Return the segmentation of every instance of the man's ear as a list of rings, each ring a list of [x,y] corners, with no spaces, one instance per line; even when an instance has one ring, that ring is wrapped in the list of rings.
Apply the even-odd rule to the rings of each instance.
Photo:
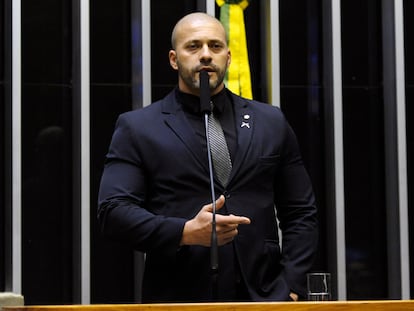
[[[171,67],[175,70],[178,70],[177,62],[177,58],[176,51],[174,50],[170,50],[169,53],[169,59]]]

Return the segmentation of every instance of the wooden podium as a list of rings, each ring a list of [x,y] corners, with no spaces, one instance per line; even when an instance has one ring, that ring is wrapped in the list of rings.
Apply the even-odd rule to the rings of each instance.
[[[202,303],[168,304],[118,304],[96,305],[70,305],[48,306],[3,307],[3,311],[101,311],[176,311],[255,311],[308,311],[306,310],[315,311],[399,311],[414,310],[414,301],[406,300],[382,300],[380,301],[340,301],[318,302],[272,302],[250,303]]]

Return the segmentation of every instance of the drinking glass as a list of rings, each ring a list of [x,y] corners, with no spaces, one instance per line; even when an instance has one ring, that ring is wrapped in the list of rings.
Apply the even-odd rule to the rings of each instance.
[[[330,273],[321,272],[317,272],[313,273],[307,273],[307,277],[308,301],[326,301],[331,300],[331,289],[330,291],[331,283],[331,277]]]

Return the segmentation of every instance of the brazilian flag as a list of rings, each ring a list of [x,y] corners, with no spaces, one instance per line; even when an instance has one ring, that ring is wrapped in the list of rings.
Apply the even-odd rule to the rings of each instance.
[[[220,8],[220,19],[226,30],[228,37],[228,45],[231,52],[231,62],[224,81],[227,87],[234,93],[247,98],[252,99],[251,80],[248,56],[246,36],[243,11],[249,4],[249,0],[216,0],[216,2]]]

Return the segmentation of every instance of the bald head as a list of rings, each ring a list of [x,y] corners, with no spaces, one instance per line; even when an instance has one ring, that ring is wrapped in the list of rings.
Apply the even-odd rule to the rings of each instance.
[[[214,95],[224,88],[224,80],[227,69],[231,62],[231,54],[228,47],[225,29],[219,20],[205,13],[198,12],[187,15],[178,21],[173,30],[171,38],[172,48],[169,52],[169,58],[170,64],[173,69],[178,71],[178,85],[180,90],[187,93],[199,96],[199,74],[201,70],[205,70],[209,72],[211,94]]]
[[[171,44],[173,49],[177,48],[176,47],[177,41],[177,37],[180,32],[188,30],[191,26],[195,26],[208,23],[215,24],[220,27],[223,33],[226,43],[227,39],[226,33],[224,27],[220,21],[214,17],[208,14],[200,12],[195,13],[191,13],[185,16],[178,21],[175,26],[172,32],[171,39]]]

